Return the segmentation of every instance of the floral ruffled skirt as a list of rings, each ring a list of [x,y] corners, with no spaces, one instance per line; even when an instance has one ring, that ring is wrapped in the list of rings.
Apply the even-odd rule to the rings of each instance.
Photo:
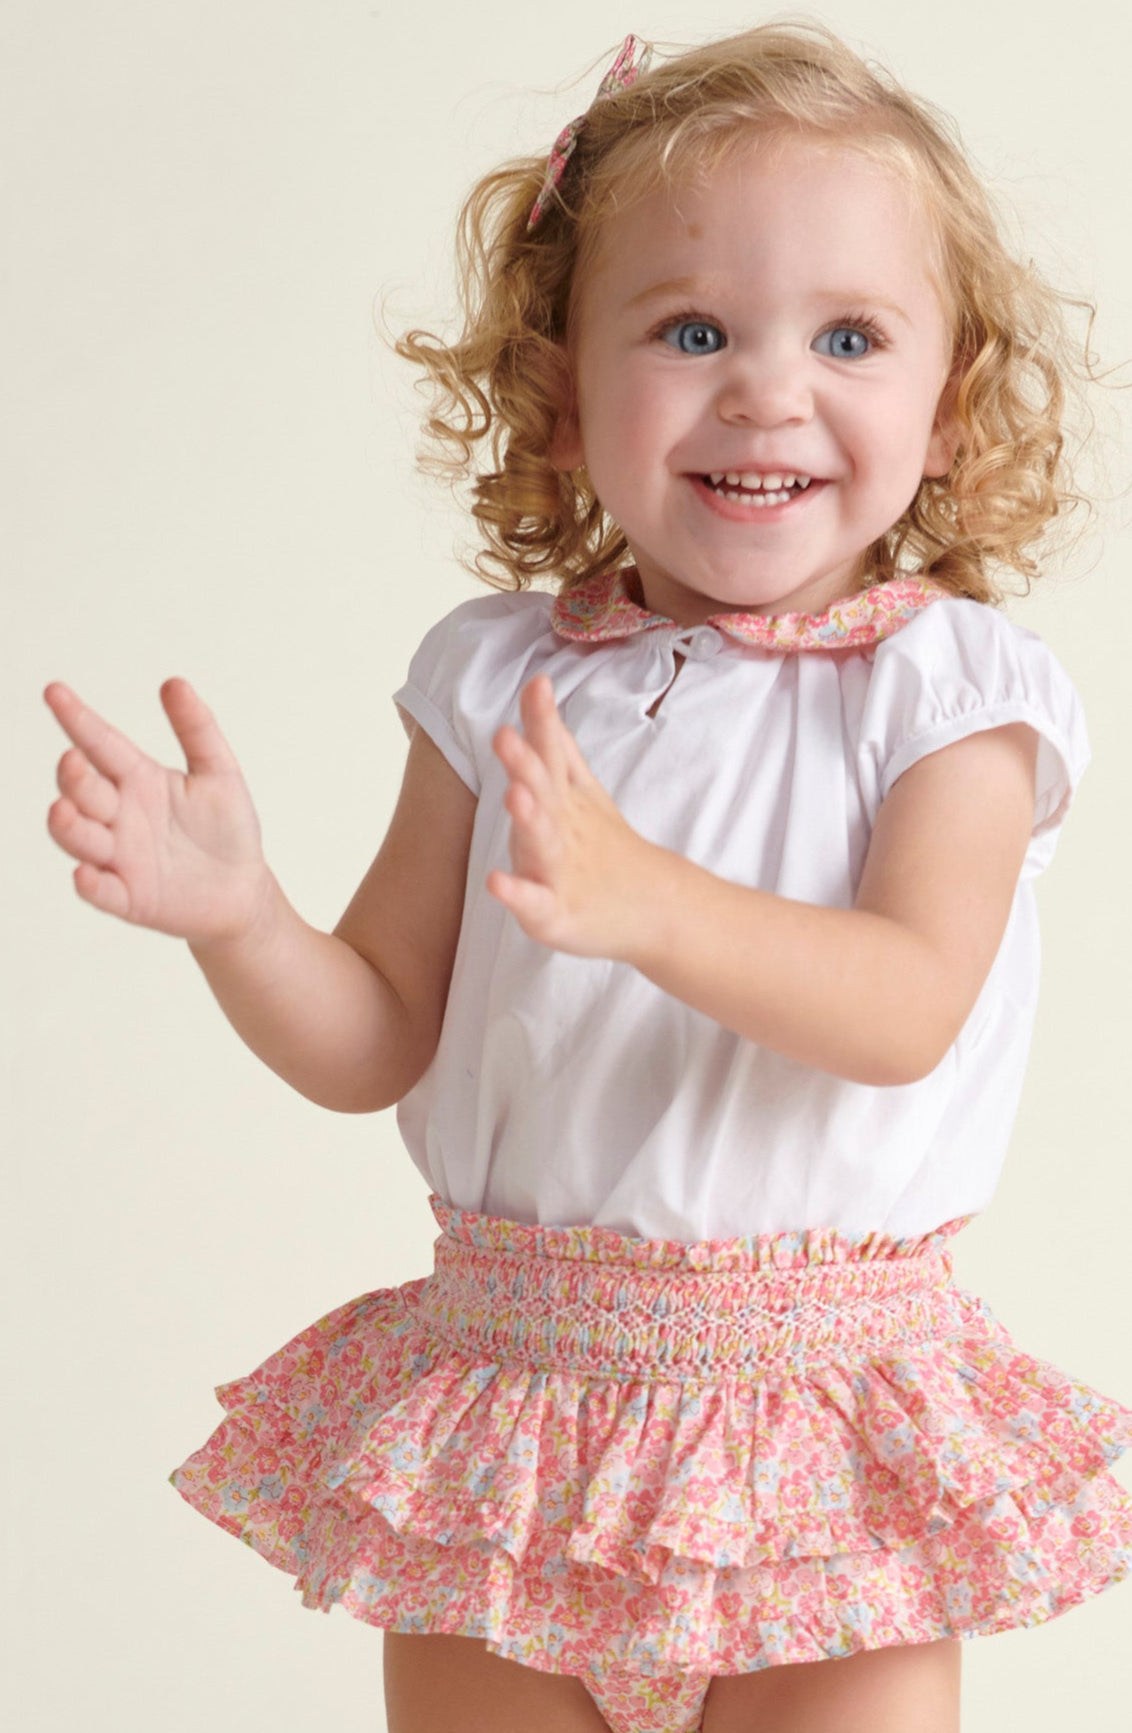
[[[1039,1624],[1132,1574],[1132,1498],[1107,1470],[1132,1440],[1132,1411],[1019,1348],[981,1299],[954,1286],[945,1242],[970,1216],[911,1239],[817,1229],[693,1243],[635,1238],[607,1228],[534,1226],[462,1210],[430,1196],[439,1227],[433,1275],[359,1296],[312,1324],[250,1374],[216,1389],[228,1417],[169,1479],[190,1504],[294,1578],[307,1608],[337,1605],[382,1629],[481,1636],[496,1653],[543,1671],[577,1673],[612,1699],[616,1680],[647,1680],[735,1672]]]

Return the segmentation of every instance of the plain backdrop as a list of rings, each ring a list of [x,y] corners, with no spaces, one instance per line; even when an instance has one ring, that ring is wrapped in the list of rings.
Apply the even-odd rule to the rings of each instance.
[[[3,89],[4,598],[5,1036],[9,1146],[5,1410],[6,1706],[20,1733],[240,1733],[383,1727],[380,1632],[346,1616],[305,1613],[289,1579],[190,1510],[165,1479],[221,1419],[213,1393],[344,1299],[430,1271],[435,1224],[392,1115],[334,1116],[295,1094],[241,1045],[182,942],[129,926],[84,904],[45,825],[65,738],[40,695],[60,678],[149,752],[184,767],[156,694],[164,678],[186,675],[212,708],[248,775],[273,870],[308,921],[331,929],[381,842],[399,786],[407,742],[390,697],[429,624],[482,586],[456,562],[464,525],[444,490],[416,475],[413,374],[382,345],[375,321],[383,304],[395,329],[451,319],[453,218],[473,179],[509,154],[547,150],[629,30],[673,48],[752,26],[771,13],[666,0],[577,0],[568,10],[509,0],[415,8],[339,0],[5,0],[0,12]],[[1084,697],[1095,756],[1039,894],[1044,936],[1043,994],[1018,1124],[994,1204],[954,1243],[956,1280],[982,1294],[1024,1347],[1132,1404],[1128,1332],[1129,819],[1129,391],[1099,393],[1108,492],[1089,538],[1008,611],[1048,640]],[[1002,0],[952,0],[947,8],[848,0],[812,13],[956,117],[975,161],[1016,215],[1025,243],[1064,288],[1098,303],[1094,350],[1111,367],[1132,357],[1127,179],[1129,11],[1113,0],[1074,10]],[[964,1645],[965,1733],[1125,1723],[1132,1686],[1132,1588],[1125,1584],[1047,1624]]]

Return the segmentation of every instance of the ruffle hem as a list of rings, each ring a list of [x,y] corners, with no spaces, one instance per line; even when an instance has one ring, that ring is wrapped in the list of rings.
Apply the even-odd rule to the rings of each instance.
[[[1132,1573],[1132,1498],[1107,1469],[1132,1441],[1132,1411],[1019,1348],[983,1300],[954,1286],[945,1242],[969,1216],[913,1239],[819,1229],[690,1244],[632,1238],[604,1228],[530,1226],[461,1210],[430,1196],[440,1228],[433,1276],[361,1295],[308,1326],[252,1373],[216,1389],[228,1417],[169,1480],[193,1507],[294,1578],[304,1606],[326,1612],[334,1605],[382,1629],[480,1636],[494,1652],[540,1670],[601,1677],[604,1669],[656,1676],[674,1669],[728,1673],[1040,1624]]]

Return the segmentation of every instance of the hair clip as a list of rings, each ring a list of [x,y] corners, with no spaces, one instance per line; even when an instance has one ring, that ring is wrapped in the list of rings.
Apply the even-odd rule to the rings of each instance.
[[[526,226],[528,232],[537,226],[575,148],[578,136],[586,118],[585,113],[570,122],[559,135],[549,155],[546,173]],[[652,55],[652,45],[642,43],[631,33],[625,39],[613,63],[602,80],[595,98],[595,102],[632,86],[641,72],[646,70]]]

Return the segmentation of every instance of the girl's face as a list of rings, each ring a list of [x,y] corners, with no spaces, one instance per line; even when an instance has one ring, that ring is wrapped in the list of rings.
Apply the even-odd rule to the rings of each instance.
[[[572,363],[576,403],[560,424],[552,458],[563,469],[585,464],[598,499],[626,536],[649,608],[687,626],[720,612],[817,612],[859,588],[861,553],[903,515],[924,476],[948,472],[956,441],[940,421],[941,397],[951,369],[951,342],[942,308],[927,272],[930,229],[912,191],[897,175],[855,153],[788,139],[769,152],[743,151],[713,170],[700,187],[658,191],[610,220],[593,266],[580,285]],[[791,485],[787,504],[749,503],[785,489],[789,476],[810,478],[808,486]],[[749,492],[753,477],[772,478],[757,496]]]

